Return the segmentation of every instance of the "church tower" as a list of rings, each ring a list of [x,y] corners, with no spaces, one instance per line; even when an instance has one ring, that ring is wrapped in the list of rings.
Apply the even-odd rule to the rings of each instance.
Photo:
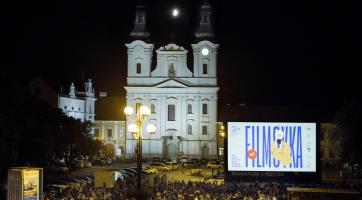
[[[153,44],[149,44],[145,42],[150,35],[146,28],[146,14],[145,7],[140,1],[136,8],[136,13],[135,17],[134,28],[130,34],[131,38],[134,39],[130,44],[126,44],[128,57],[128,78],[137,77],[139,78],[144,77],[149,77],[151,72],[151,64],[152,58]],[[132,84],[131,82],[127,82],[128,84]]]
[[[211,42],[210,40],[214,38],[214,34],[213,25],[211,20],[212,12],[210,4],[205,0],[202,4],[200,10],[200,20],[197,31],[195,34],[195,36],[199,42],[195,44],[192,44],[194,59],[194,76],[197,77],[212,78],[216,78],[217,68],[217,50],[219,45]]]
[[[146,29],[146,14],[145,7],[140,0],[136,8],[136,12],[134,24],[134,29],[131,31],[130,36],[137,39],[143,39],[148,38],[150,34],[149,33]]]
[[[199,26],[195,34],[196,38],[201,39],[215,38],[214,37],[214,31],[212,21],[212,11],[210,3],[206,0],[204,0],[201,6],[200,11],[200,19]]]

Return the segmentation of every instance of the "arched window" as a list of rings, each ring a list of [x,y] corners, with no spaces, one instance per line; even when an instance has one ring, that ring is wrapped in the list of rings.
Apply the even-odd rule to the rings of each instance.
[[[203,64],[203,74],[208,74],[208,65],[207,64]]]
[[[188,114],[192,114],[192,105],[190,104],[188,104],[187,111]]]
[[[151,104],[151,113],[155,113],[155,105],[153,104]]]
[[[188,135],[192,135],[192,125],[190,124],[188,124],[188,127],[187,131]]]
[[[202,114],[208,114],[207,104],[203,104],[202,107]]]
[[[169,106],[168,104],[168,121],[175,121],[175,105],[170,104]]]
[[[141,74],[141,63],[137,63],[136,66],[136,72],[137,74]]]

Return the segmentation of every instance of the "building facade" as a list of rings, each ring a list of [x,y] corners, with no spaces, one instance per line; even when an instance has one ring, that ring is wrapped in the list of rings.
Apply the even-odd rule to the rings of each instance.
[[[116,156],[120,158],[125,156],[126,151],[125,150],[125,144],[126,146],[125,138],[126,134],[125,130],[125,126],[126,122],[124,121],[119,121],[99,120],[95,120],[93,125],[94,131],[94,139],[100,140],[105,147],[105,156],[108,157],[116,157]]]
[[[199,28],[195,35],[198,42],[191,44],[193,53],[193,72],[187,66],[187,56],[188,50],[176,44],[172,43],[160,47],[156,50],[157,62],[155,68],[151,70],[154,45],[146,42],[149,35],[146,29],[146,14],[143,6],[138,4],[136,14],[135,27],[130,35],[135,39],[126,45],[128,57],[128,73],[126,90],[127,94],[126,99],[127,105],[136,108],[137,104],[149,106],[151,113],[142,125],[145,131],[147,124],[152,123],[156,125],[157,129],[155,134],[149,134],[143,130],[142,152],[144,157],[159,157],[172,159],[181,155],[191,158],[215,158],[217,154],[217,90],[217,55],[218,45],[209,40],[214,36],[211,20],[211,6],[205,1],[201,7]],[[137,141],[132,133],[127,132],[126,139],[127,156],[135,156]],[[128,117],[127,124],[134,123],[135,115]]]
[[[80,119],[82,122],[87,121],[94,122],[95,116],[95,101],[96,101],[94,89],[92,85],[91,79],[89,79],[88,82],[85,82],[85,88],[84,92],[77,92],[75,87],[73,83],[71,83],[71,84],[68,95],[62,93],[58,95],[58,108],[62,109],[62,110],[67,116],[72,117],[76,119]]]
[[[341,147],[340,140],[335,136],[341,133],[338,133],[338,129],[335,124],[331,123],[321,123],[320,126],[320,147],[321,163],[323,168],[331,168],[338,167],[342,165],[341,154]]]

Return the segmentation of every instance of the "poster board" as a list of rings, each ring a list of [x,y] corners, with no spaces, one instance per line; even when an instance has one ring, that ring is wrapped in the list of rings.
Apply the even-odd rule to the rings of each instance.
[[[7,200],[43,200],[43,172],[42,168],[22,168],[10,168],[8,171],[8,183]]]

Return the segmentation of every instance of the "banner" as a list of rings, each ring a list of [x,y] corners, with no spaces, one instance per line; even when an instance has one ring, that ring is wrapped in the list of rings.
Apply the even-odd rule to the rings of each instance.
[[[287,123],[243,122],[228,122],[228,171],[270,171],[293,172],[316,172],[316,123]]]
[[[24,175],[24,200],[39,200],[39,170],[25,170],[23,171]]]

